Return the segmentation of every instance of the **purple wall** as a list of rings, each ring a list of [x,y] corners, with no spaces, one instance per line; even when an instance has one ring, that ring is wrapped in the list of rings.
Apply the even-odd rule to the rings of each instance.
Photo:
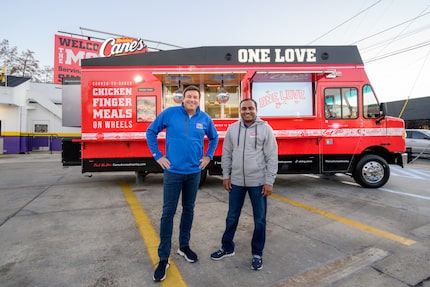
[[[62,151],[61,137],[52,137],[46,136],[48,137],[38,136],[37,137],[31,136],[2,136],[3,140],[3,146],[4,154],[17,154],[30,152],[37,149],[42,147],[47,148],[51,151]]]

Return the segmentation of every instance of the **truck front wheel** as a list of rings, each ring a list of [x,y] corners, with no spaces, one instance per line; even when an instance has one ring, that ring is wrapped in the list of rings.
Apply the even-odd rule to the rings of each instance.
[[[366,188],[378,188],[384,185],[388,181],[390,174],[390,169],[388,164],[385,159],[377,155],[369,154],[362,157],[358,162],[354,171],[353,176],[356,182],[362,186]]]

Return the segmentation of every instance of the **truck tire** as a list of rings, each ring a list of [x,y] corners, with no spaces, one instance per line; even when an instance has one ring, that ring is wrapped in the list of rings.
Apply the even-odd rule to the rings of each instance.
[[[390,169],[388,164],[385,159],[377,155],[369,154],[363,156],[358,162],[354,171],[353,176],[356,182],[365,188],[378,188],[384,185],[388,181],[390,174]]]

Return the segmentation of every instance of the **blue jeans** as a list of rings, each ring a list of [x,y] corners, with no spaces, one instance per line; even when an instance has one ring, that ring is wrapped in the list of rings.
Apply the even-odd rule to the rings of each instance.
[[[267,202],[267,197],[264,197],[261,193],[263,186],[247,187],[232,185],[232,189],[229,193],[229,208],[226,220],[226,228],[222,238],[222,248],[227,252],[233,252],[235,247],[233,239],[238,225],[239,219],[244,202],[246,193],[248,192],[251,202],[253,210],[254,228],[253,236],[251,242],[252,254],[255,255],[263,256],[263,252],[266,236],[266,224]]]
[[[200,172],[192,174],[180,174],[164,171],[164,177],[163,206],[160,227],[160,244],[158,250],[158,254],[161,260],[167,260],[170,256],[173,227],[173,223],[180,195],[182,190],[182,213],[180,223],[179,244],[181,248],[184,247],[189,246],[190,236],[194,213],[194,207],[200,180]]]

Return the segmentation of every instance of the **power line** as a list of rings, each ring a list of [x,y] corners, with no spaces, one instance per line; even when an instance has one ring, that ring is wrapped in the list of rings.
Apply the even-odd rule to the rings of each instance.
[[[366,64],[372,62],[383,59],[393,56],[403,53],[407,52],[424,47],[430,45],[430,41],[426,41],[428,42],[423,42],[406,48],[391,52],[384,55],[378,56],[365,61]]]
[[[430,12],[428,12],[423,14],[408,20],[396,25],[390,27],[381,31],[366,37],[351,43],[352,44],[356,44],[363,41],[379,35],[393,29],[398,27],[415,20],[419,18],[427,15],[430,14]]]
[[[420,69],[418,73],[417,77],[415,77],[415,80],[411,89],[411,92],[409,93],[407,98],[405,102],[399,115],[399,117],[401,117],[403,113],[406,108],[409,101],[411,95],[421,74],[428,59],[430,55],[430,51],[429,51],[426,56],[424,61],[423,61]]]
[[[403,53],[407,52],[424,47],[430,45],[430,41],[426,41],[412,46],[385,54],[386,55],[377,56],[366,61],[366,63],[368,63],[379,60],[383,59]],[[377,33],[363,39],[368,39],[375,36],[390,30],[394,28],[396,28],[407,23],[410,25],[411,23],[412,22],[419,18],[424,16],[430,14],[430,12],[424,13],[430,6],[429,4],[419,15],[413,18],[396,25]],[[386,47],[387,46],[396,40],[399,39],[402,34],[404,35],[402,37],[408,36],[408,34],[403,34],[403,31],[396,36],[388,40],[389,42],[384,46]],[[377,44],[373,46],[376,46],[381,45],[381,42]],[[405,31],[407,27],[406,28],[402,30]],[[388,41],[384,41],[383,43],[387,42]],[[426,60],[428,56],[429,55],[427,55]]]
[[[416,29],[405,34],[405,33],[401,36],[397,37],[397,40],[403,39],[415,34],[423,31],[428,29],[430,26],[430,25],[428,25],[417,29]],[[374,49],[386,44],[387,42],[391,41],[391,39],[388,39],[378,42],[366,47],[360,48],[361,51],[366,51]]]
[[[309,44],[311,44],[327,35],[343,25],[355,18],[366,11],[370,9],[382,1],[383,0],[379,0],[370,6],[362,10],[356,14],[340,24],[336,26],[330,30],[319,37],[308,43]]]
[[[408,21],[408,25],[404,28],[403,29],[400,33],[397,34],[397,36],[391,38],[391,40],[380,50],[378,54],[384,51],[385,49],[386,48],[403,34],[403,33],[412,23],[413,22],[420,16],[427,13],[423,13],[429,8],[430,5],[429,5],[423,10],[422,10],[420,14],[411,21]]]

